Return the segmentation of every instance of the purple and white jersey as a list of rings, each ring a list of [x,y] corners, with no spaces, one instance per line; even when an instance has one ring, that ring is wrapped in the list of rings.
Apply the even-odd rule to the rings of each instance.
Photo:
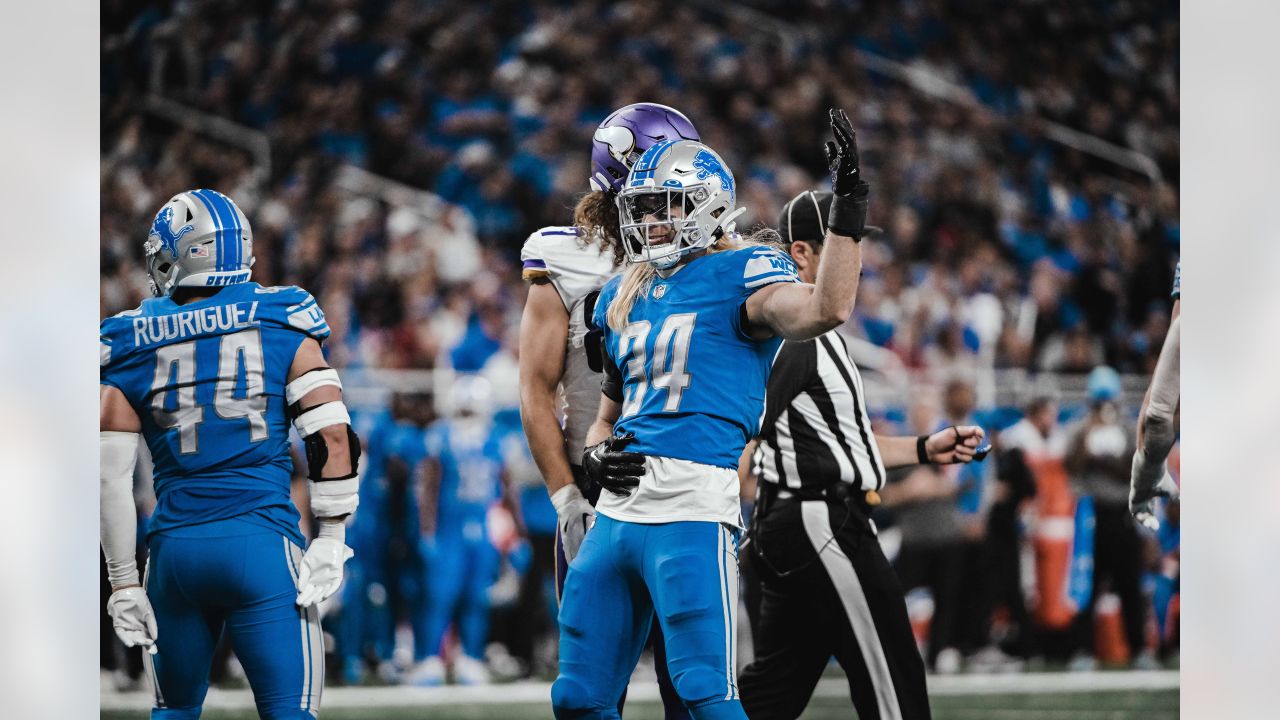
[[[556,289],[569,315],[569,329],[565,353],[564,371],[561,380],[564,432],[569,461],[575,465],[580,463],[588,429],[594,420],[599,404],[601,375],[589,369],[583,345],[587,330],[586,299],[617,272],[611,251],[604,250],[598,241],[584,242],[577,227],[544,227],[529,236],[521,250],[522,274],[527,281],[546,277]]]

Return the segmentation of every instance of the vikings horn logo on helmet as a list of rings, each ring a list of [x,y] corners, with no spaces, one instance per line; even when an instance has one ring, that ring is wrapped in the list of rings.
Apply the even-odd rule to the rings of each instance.
[[[607,147],[609,155],[619,162],[629,166],[633,164],[635,159],[632,155],[637,151],[634,133],[628,128],[620,126],[600,127],[595,133],[593,139],[597,142],[602,143]]]

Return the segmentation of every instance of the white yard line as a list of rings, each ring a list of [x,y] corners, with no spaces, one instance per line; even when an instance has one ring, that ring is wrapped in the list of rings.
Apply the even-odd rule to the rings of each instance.
[[[930,696],[943,696],[1060,693],[1104,691],[1166,690],[1179,688],[1179,675],[1176,670],[1062,673],[1033,673],[986,675],[970,674],[929,677],[928,684]],[[452,705],[494,705],[550,702],[550,682],[519,682],[485,687],[450,686],[435,688],[393,687],[333,687],[324,690],[323,708],[405,707]],[[151,707],[152,697],[148,691],[127,693],[104,693],[101,698],[101,709],[106,710],[144,710]],[[250,690],[221,690],[211,687],[205,704],[206,708],[245,709],[254,707]],[[848,685],[843,679],[830,678],[819,681],[814,697],[835,698],[848,697]],[[633,682],[628,689],[628,700],[655,701],[660,700],[656,682]]]

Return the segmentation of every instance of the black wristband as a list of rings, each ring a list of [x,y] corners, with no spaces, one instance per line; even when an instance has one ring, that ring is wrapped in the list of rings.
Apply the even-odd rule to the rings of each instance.
[[[868,186],[863,182],[850,196],[835,195],[828,214],[827,225],[829,231],[836,235],[851,237],[856,241],[860,241],[864,235],[868,206]]]
[[[929,464],[930,462],[927,452],[926,445],[929,436],[922,435],[917,438],[916,446],[918,463],[923,464]]]

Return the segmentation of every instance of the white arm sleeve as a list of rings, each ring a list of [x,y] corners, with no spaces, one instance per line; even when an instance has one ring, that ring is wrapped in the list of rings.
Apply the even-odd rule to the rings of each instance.
[[[106,558],[110,583],[113,588],[140,584],[136,561],[136,544],[137,516],[133,496],[133,474],[138,452],[139,434],[131,432],[100,431],[100,540]]]

